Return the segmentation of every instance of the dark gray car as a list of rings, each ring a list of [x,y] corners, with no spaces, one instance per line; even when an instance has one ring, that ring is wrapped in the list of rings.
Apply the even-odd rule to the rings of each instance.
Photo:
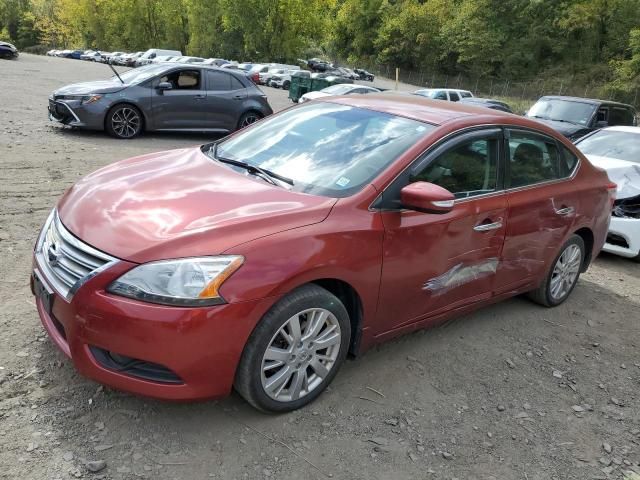
[[[134,137],[143,131],[205,131],[227,133],[246,126],[273,112],[264,93],[242,73],[203,65],[158,64],[146,66],[117,75],[108,80],[73,84],[57,90],[49,97],[49,118],[74,127],[98,130],[105,130],[113,136],[126,139]]]

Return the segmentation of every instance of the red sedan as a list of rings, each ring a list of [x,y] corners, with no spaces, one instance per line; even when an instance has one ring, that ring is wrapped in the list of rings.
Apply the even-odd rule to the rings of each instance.
[[[524,293],[549,308],[564,302],[605,241],[615,186],[562,136],[534,121],[501,112],[410,96],[374,94],[355,97],[333,97],[291,108],[211,145],[145,155],[116,163],[91,174],[68,190],[48,219],[36,244],[32,284],[40,317],[51,338],[85,376],[115,388],[153,397],[178,400],[220,397],[235,389],[254,406],[265,411],[289,411],[313,401],[332,380],[348,354],[357,354],[383,340],[435,324],[490,303]]]

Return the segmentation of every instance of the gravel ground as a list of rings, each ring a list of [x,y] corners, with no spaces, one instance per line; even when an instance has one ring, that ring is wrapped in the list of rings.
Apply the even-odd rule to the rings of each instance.
[[[110,74],[106,66],[62,59],[22,55],[18,61],[0,61],[0,259],[2,269],[0,327],[0,478],[45,479],[93,478],[98,479],[299,479],[522,479],[526,480],[623,478],[623,471],[640,471],[640,267],[624,259],[603,254],[582,278],[569,301],[555,309],[545,309],[518,297],[433,329],[413,334],[380,346],[345,364],[331,388],[309,407],[286,415],[266,416],[251,409],[236,395],[222,401],[191,404],[163,403],[113,391],[80,377],[49,341],[41,328],[28,287],[32,248],[38,230],[57,198],[79,177],[99,167],[129,156],[206,142],[206,136],[156,134],[129,141],[113,140],[104,134],[76,131],[49,123],[45,114],[49,92],[70,82],[103,78]],[[289,105],[284,92],[265,88],[276,111]]]

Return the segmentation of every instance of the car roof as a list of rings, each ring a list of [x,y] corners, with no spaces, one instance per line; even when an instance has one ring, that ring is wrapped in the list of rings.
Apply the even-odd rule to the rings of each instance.
[[[550,95],[546,95],[538,99],[550,99],[563,100],[582,103],[596,105],[609,105],[620,106],[634,109],[631,105],[613,101],[587,98],[567,96]]]
[[[431,99],[418,95],[395,92],[383,92],[352,96],[339,96],[323,97],[321,101],[332,102],[408,118],[435,125],[442,125],[451,121],[469,119],[480,114],[483,118],[483,123],[492,124],[511,124],[525,126],[549,133],[555,132],[539,122],[497,110],[489,109],[466,103],[456,102],[445,102]]]

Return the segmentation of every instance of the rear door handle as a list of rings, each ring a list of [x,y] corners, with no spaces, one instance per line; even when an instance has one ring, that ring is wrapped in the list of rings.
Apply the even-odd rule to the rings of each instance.
[[[205,99],[206,97],[206,95],[202,94],[198,94],[194,96],[195,99],[200,100]]]
[[[499,229],[503,226],[503,220],[504,219],[500,218],[496,221],[491,223],[483,223],[476,225],[473,229],[478,232],[484,232]]]
[[[560,209],[556,209],[555,212],[558,215],[563,216],[567,216],[573,214],[575,210],[573,207],[564,207]]]
[[[242,95],[234,95],[233,98],[237,100],[243,100],[241,99],[246,98]]]

